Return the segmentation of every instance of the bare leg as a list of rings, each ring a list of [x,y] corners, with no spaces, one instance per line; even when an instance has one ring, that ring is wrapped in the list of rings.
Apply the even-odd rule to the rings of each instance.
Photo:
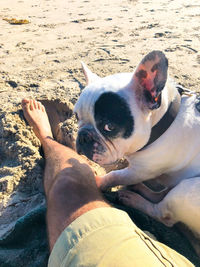
[[[22,106],[25,118],[32,127],[34,132],[39,139],[43,147],[46,161],[44,180],[44,186],[47,202],[47,223],[50,249],[51,251],[57,239],[63,230],[74,220],[82,214],[90,210],[100,207],[107,207],[109,206],[104,200],[99,190],[96,185],[95,178],[93,172],[86,161],[73,150],[56,142],[52,137],[51,127],[44,107],[39,101],[24,99],[22,102]]]

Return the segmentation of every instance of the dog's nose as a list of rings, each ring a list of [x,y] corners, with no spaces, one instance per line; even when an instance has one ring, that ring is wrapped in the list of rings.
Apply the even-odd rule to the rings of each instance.
[[[81,145],[88,144],[92,142],[93,141],[92,136],[86,131],[82,131],[84,132],[80,132],[78,136],[78,143]]]

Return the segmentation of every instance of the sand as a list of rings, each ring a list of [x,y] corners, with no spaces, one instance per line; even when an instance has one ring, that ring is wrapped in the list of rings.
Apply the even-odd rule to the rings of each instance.
[[[200,38],[199,34],[200,26],[200,1],[194,0],[190,3],[183,0],[149,1],[124,0],[120,1],[108,0],[67,0],[48,0],[44,1],[34,0],[0,0],[0,6],[0,216],[0,237],[5,236],[12,228],[18,218],[40,205],[45,205],[42,183],[44,160],[39,150],[40,144],[31,129],[24,120],[20,104],[22,98],[27,97],[54,100],[66,104],[69,108],[67,116],[59,106],[57,112],[63,116],[61,126],[62,138],[74,138],[77,127],[75,120],[72,114],[73,106],[86,83],[82,74],[80,60],[84,61],[99,77],[119,72],[127,72],[132,71],[146,53],[156,49],[164,51],[169,61],[169,74],[179,83],[193,90],[199,90],[200,77],[199,73],[200,63]],[[11,24],[5,20],[11,18],[28,20],[29,24],[15,25]],[[100,168],[96,167],[97,173],[103,172]]]

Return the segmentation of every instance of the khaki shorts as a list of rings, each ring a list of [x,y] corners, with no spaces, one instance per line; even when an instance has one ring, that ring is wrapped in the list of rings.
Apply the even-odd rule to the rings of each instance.
[[[129,217],[126,212],[110,207],[93,209],[82,215],[69,225],[62,233],[55,244],[49,259],[48,267],[73,267],[87,267],[91,266],[108,267],[128,267],[132,266],[137,267],[146,267],[175,266],[180,267],[191,266],[195,266],[184,257],[168,247],[152,239],[148,236],[135,225]]]

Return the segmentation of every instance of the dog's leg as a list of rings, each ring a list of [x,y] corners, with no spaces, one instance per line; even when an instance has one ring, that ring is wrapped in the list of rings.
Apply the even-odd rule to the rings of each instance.
[[[128,185],[128,190],[130,190],[134,192],[138,193],[145,198],[153,203],[157,203],[161,201],[167,194],[171,189],[172,188],[166,188],[161,191],[154,191],[152,190],[143,183],[140,183],[135,185],[129,186]]]
[[[110,172],[103,176],[96,176],[96,182],[98,187],[103,191],[110,187],[121,185],[129,185],[133,184],[132,179],[131,181],[132,173],[129,167],[119,170],[115,170]],[[140,181],[140,180],[136,182],[137,183],[141,182]]]
[[[175,187],[165,196],[163,200],[156,204],[149,201],[144,198],[138,194],[134,192],[123,190],[119,192],[119,200],[124,204],[140,210],[157,220],[163,222],[165,225],[170,226],[177,222],[182,222],[190,228],[190,229],[200,235],[200,192],[200,177],[187,179],[182,181]]]
[[[96,182],[99,188],[104,191],[106,189],[110,187],[112,187],[120,185],[127,185],[125,186],[136,184],[143,182],[141,181],[149,180],[148,175],[145,173],[142,177],[138,175],[135,176],[135,174],[132,168],[128,167],[123,169],[111,171],[105,175],[100,177],[96,177]],[[152,177],[156,177],[155,175]],[[143,172],[145,171],[144,169]]]
[[[157,204],[158,203],[153,203],[145,198],[139,194],[138,193],[126,190],[120,190],[118,193],[119,199],[123,204],[128,206],[139,210],[143,212],[156,220],[157,220],[163,223],[168,226],[172,226],[172,225],[177,222],[173,219],[172,213],[169,210],[163,211],[162,207],[160,210],[161,203],[165,200],[163,200]]]
[[[147,200],[140,195],[138,193],[127,190],[120,190],[118,193],[119,200],[125,205],[139,210],[152,217],[156,219],[157,219],[156,208],[156,204],[153,203]]]

